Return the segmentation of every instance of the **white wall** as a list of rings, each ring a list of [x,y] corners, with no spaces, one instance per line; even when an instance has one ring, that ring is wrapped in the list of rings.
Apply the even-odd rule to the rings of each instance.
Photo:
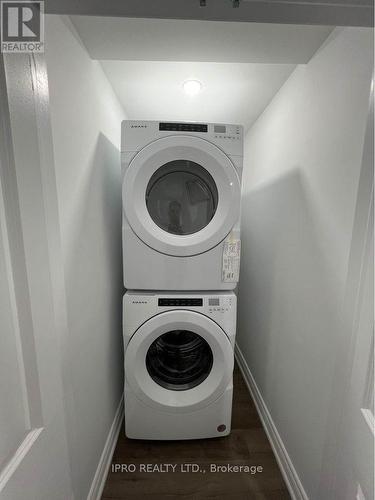
[[[122,337],[121,316],[122,280],[121,231],[120,127],[124,113],[98,62],[91,60],[68,19],[57,16],[46,16],[46,48],[59,210],[64,267],[65,295],[60,302],[61,307],[66,309],[66,338],[62,339],[63,373],[67,431],[75,498],[80,499],[86,498],[122,393]]]
[[[307,65],[298,66],[246,136],[243,188],[242,235],[243,240],[239,302],[239,320],[238,343],[257,385],[306,492],[311,499],[324,498],[318,491],[324,457],[327,426],[331,404],[336,351],[341,339],[340,309],[344,295],[369,98],[372,58],[372,31],[364,29],[336,29]]]

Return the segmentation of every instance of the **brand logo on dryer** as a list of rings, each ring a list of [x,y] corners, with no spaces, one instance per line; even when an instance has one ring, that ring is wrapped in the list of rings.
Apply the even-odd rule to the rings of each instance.
[[[147,125],[132,125],[134,124],[130,125],[130,128],[147,128]]]
[[[133,300],[132,303],[135,304],[148,304],[148,303],[147,301]]]

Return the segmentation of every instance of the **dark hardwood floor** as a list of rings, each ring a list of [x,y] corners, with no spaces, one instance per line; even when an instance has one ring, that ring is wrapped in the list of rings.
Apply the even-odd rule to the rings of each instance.
[[[235,500],[256,499],[285,500],[290,498],[273,453],[252,400],[237,366],[234,375],[234,391],[232,425],[231,435],[223,438],[189,441],[140,441],[127,439],[122,429],[113,457],[112,464],[134,464],[137,472],[114,472],[110,470],[103,493],[102,500],[124,499],[167,500],[177,499],[196,500],[206,499]],[[261,466],[264,471],[253,474],[246,472],[210,472],[210,463],[224,465],[229,464],[234,465]],[[139,465],[144,463],[157,464],[178,464],[174,473],[152,472],[154,473],[139,472]],[[204,473],[180,472],[180,464],[195,463],[208,472]]]

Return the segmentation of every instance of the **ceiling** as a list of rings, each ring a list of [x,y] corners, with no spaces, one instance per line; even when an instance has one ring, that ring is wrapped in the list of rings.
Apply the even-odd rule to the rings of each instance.
[[[130,61],[102,61],[103,68],[123,106],[129,119],[151,120],[200,121],[220,122],[242,124],[247,130],[263,110],[296,66],[288,64],[277,65],[263,64],[182,62]],[[189,97],[184,93],[182,83],[188,79],[198,79],[203,85],[202,91],[194,97]]]
[[[239,8],[233,8],[233,0],[206,0],[204,8],[200,6],[200,0],[113,0],[109,1],[97,0],[87,0],[83,1],[71,0],[48,0],[45,4],[46,13],[76,15],[105,16],[114,16],[134,18],[185,19],[215,20],[266,23],[282,23],[343,26],[373,26],[374,11],[373,0],[239,0]]]
[[[72,16],[71,19],[92,59],[119,60],[190,61],[268,63],[285,63],[289,64],[306,63],[321,45],[332,30],[332,27],[298,25],[231,22],[158,19],[138,19],[84,16]]]
[[[152,120],[200,121],[234,123],[242,124],[248,130],[298,64],[306,63],[324,42],[332,31],[332,27],[264,24],[162,19],[139,19],[74,16],[70,19],[92,58],[99,60],[129,119]],[[196,97],[189,97],[183,92],[182,83],[189,79],[196,79],[203,83],[203,89]]]

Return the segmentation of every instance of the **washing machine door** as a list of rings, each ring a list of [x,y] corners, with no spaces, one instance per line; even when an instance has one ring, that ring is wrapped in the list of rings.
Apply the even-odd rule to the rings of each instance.
[[[153,317],[142,325],[130,339],[125,354],[125,374],[127,382],[137,397],[151,407],[170,412],[183,412],[197,410],[206,406],[216,399],[223,393],[230,382],[233,370],[233,349],[227,336],[217,323],[200,313],[184,310],[165,312]]]
[[[143,242],[157,251],[171,256],[189,256],[202,253],[214,247],[226,237],[239,218],[240,204],[240,181],[235,168],[229,157],[213,144],[203,139],[189,136],[169,136],[150,143],[133,158],[124,177],[122,193],[124,213],[132,229]]]

